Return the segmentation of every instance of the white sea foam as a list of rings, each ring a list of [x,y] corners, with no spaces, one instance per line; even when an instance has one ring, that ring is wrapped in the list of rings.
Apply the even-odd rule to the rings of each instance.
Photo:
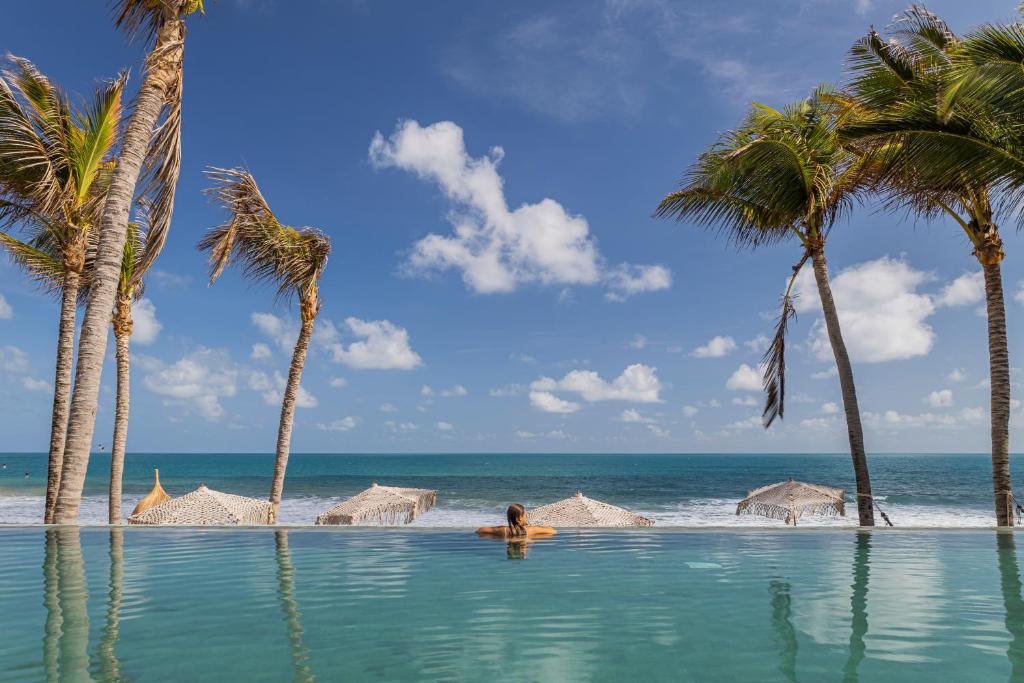
[[[752,515],[736,516],[735,500],[719,498],[689,500],[672,507],[653,509],[634,508],[635,512],[655,520],[657,527],[780,527],[781,522]],[[950,508],[931,506],[889,504],[884,507],[895,525],[903,527],[992,527],[992,511],[986,508]],[[470,507],[462,505],[446,505],[442,500],[440,505],[413,522],[410,526],[417,527],[462,528],[503,523],[502,507]],[[287,498],[281,504],[279,523],[289,525],[311,525],[318,514],[340,502],[341,498],[307,497]],[[43,496],[1,495],[0,500],[0,524],[36,524],[43,518]],[[84,525],[103,525],[107,518],[107,502],[104,496],[88,496],[83,498],[79,519]],[[806,516],[799,520],[801,527],[831,527],[856,526],[856,514],[851,504],[847,517]],[[124,499],[122,518],[126,518],[139,500],[138,495]]]

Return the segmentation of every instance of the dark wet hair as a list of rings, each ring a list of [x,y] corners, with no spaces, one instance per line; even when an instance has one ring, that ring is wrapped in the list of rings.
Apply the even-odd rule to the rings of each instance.
[[[516,503],[509,506],[507,510],[507,523],[509,536],[527,536],[526,525],[527,527],[526,511],[523,505]]]

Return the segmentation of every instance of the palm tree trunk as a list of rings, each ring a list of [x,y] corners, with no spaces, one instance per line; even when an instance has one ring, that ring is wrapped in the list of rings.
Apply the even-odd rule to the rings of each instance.
[[[130,211],[142,164],[168,92],[177,85],[177,76],[181,68],[184,44],[184,22],[180,19],[167,19],[159,29],[123,140],[118,162],[113,174],[104,207],[92,282],[82,326],[61,479],[54,521],[60,523],[74,523],[77,519],[91,447],[110,318],[118,286]]]
[[[59,489],[67,428],[72,369],[74,358],[74,341],[80,274],[71,269],[65,271],[59,326],[56,359],[53,403],[44,517],[44,523],[52,523]]]
[[[859,523],[862,526],[874,526],[873,500],[871,496],[871,487],[864,445],[863,431],[851,364],[842,335],[837,312],[831,291],[823,247],[812,249],[812,263],[830,343],[834,353],[843,399],[851,455],[855,474]]]
[[[1007,344],[1005,309],[1000,263],[997,259],[994,263],[983,264],[988,322],[988,337],[990,370],[992,473],[997,526],[1013,526],[1011,483],[1009,464],[1010,377]]]
[[[290,441],[296,400],[313,327],[313,320],[304,320],[295,346],[283,398],[280,419],[274,472],[269,500],[273,505],[275,521],[281,500],[290,447]]]
[[[115,321],[115,333],[117,376],[117,390],[113,438],[111,452],[110,477],[108,493],[108,524],[119,524],[121,520],[121,501],[123,472],[129,416],[130,400],[130,333],[122,329],[118,331],[118,323]]]

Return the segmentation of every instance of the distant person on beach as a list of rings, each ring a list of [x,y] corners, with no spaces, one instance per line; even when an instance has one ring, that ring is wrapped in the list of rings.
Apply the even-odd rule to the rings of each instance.
[[[507,526],[483,527],[477,529],[476,533],[480,536],[497,537],[511,539],[523,539],[556,535],[557,531],[553,528],[549,527],[531,526],[528,522],[526,510],[523,505],[516,503],[509,506],[507,510]]]

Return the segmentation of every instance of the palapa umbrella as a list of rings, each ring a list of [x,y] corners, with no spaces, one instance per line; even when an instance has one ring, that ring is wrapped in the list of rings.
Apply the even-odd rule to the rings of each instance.
[[[750,491],[747,497],[738,504],[736,515],[746,513],[763,515],[770,518],[783,520],[796,526],[796,520],[805,513],[845,516],[844,489],[796,481],[791,478],[787,481],[776,483]]]
[[[140,500],[133,510],[131,514],[136,515],[158,505],[162,504],[171,500],[171,496],[160,485],[158,469],[154,469],[154,486],[150,493]]]
[[[581,492],[577,491],[575,496],[529,511],[528,520],[531,525],[558,527],[611,527],[652,526],[654,521],[631,512],[623,508],[585,497]]]
[[[316,525],[348,525],[365,524],[383,526],[411,523],[416,517],[432,508],[436,501],[436,490],[382,486],[373,481],[371,487],[329,509],[317,517]]]
[[[269,501],[220,492],[209,489],[202,484],[195,491],[131,516],[127,519],[129,524],[170,525],[262,525],[274,523],[273,507]]]

